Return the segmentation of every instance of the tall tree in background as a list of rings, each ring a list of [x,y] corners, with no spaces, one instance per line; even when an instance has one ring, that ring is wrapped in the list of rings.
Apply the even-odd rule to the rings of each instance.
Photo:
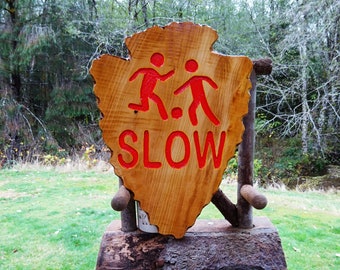
[[[0,117],[2,134],[0,143],[5,151],[8,159],[13,159],[17,158],[21,148],[28,142],[34,141],[36,125],[40,125],[43,130],[47,131],[41,120],[34,114],[34,108],[31,103],[30,86],[31,81],[29,76],[34,68],[35,58],[35,54],[46,44],[53,41],[53,33],[50,27],[41,24],[38,20],[43,14],[44,10],[44,3],[38,6],[34,1],[25,1],[7,0],[1,2],[1,8],[0,61],[0,80],[2,84],[0,93],[1,103],[1,113]]]
[[[73,145],[77,134],[75,130],[83,122],[89,122],[95,111],[95,105],[89,78],[85,75],[84,68],[88,58],[88,53],[93,49],[92,45],[74,35],[73,30],[79,33],[88,31],[92,27],[90,19],[95,17],[95,1],[84,1],[75,3],[71,1],[30,1],[2,0],[0,18],[1,22],[0,47],[1,54],[0,58],[1,102],[1,112],[0,117],[2,134],[0,143],[7,160],[17,159],[19,155],[31,154],[33,149],[38,150],[46,147],[51,150],[51,146],[56,152],[59,146],[65,147]]]
[[[338,159],[340,139],[338,130],[340,122],[339,90],[339,22],[340,6],[339,2],[334,0],[320,1],[286,1],[284,9],[279,8],[281,16],[272,18],[283,18],[276,21],[272,21],[270,31],[268,48],[275,62],[273,76],[267,79],[264,86],[260,87],[261,103],[259,107],[259,114],[264,113],[266,121],[262,122],[270,129],[276,128],[276,134],[289,137],[296,136],[301,136],[301,146],[303,154],[311,154],[331,158]],[[269,4],[273,13],[282,1]]]

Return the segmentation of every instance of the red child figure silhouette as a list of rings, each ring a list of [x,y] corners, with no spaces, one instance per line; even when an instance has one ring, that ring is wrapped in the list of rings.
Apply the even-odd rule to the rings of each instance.
[[[188,110],[191,123],[195,126],[199,123],[198,122],[196,113],[197,107],[201,104],[202,108],[207,116],[216,126],[220,124],[220,121],[216,117],[210,108],[204,91],[203,82],[204,81],[208,82],[215,90],[218,88],[217,84],[210,78],[206,76],[193,76],[173,93],[177,95],[181,93],[187,88],[190,87],[191,89],[193,100]],[[195,60],[191,59],[186,62],[185,67],[186,71],[192,73],[198,70],[198,64]]]
[[[155,69],[151,68],[139,68],[129,79],[129,81],[133,81],[139,74],[144,74],[140,90],[140,96],[141,104],[137,104],[131,103],[127,106],[131,109],[138,111],[149,111],[149,98],[156,103],[161,117],[164,121],[168,119],[168,115],[164,105],[160,97],[153,92],[155,88],[158,80],[165,81],[174,74],[174,70],[171,71],[164,75],[159,74]],[[163,66],[164,62],[164,56],[159,53],[154,53],[150,59],[150,63],[154,65],[155,67],[159,67]]]

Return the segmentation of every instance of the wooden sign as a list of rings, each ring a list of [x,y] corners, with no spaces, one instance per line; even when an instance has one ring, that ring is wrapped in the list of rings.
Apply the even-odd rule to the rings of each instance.
[[[126,39],[126,44],[130,54],[129,60],[109,55],[103,55],[92,63],[91,73],[95,81],[94,93],[98,98],[98,105],[103,115],[100,125],[105,142],[112,151],[110,162],[114,167],[115,173],[123,179],[124,186],[133,192],[135,200],[139,201],[142,209],[148,213],[150,222],[158,227],[159,233],[173,235],[177,238],[181,238],[189,227],[193,225],[204,206],[208,204],[219,186],[228,161],[234,154],[236,145],[240,143],[243,130],[242,118],[247,112],[251,84],[249,78],[253,64],[249,58],[240,56],[225,56],[212,51],[212,45],[217,39],[217,33],[211,28],[190,23],[173,23],[163,28],[156,26]]]

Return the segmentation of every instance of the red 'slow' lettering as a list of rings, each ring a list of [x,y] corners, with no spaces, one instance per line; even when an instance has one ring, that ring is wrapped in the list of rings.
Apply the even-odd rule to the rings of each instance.
[[[143,158],[144,166],[147,168],[159,168],[163,165],[162,164],[161,162],[154,161],[150,161],[150,140],[149,131],[145,130],[147,131],[144,131],[144,145]]]
[[[207,157],[208,150],[209,144],[210,146],[213,157],[214,166],[215,168],[219,168],[221,164],[222,155],[226,137],[226,132],[224,131],[223,130],[220,136],[220,141],[217,155],[216,150],[213,133],[210,130],[207,134],[204,145],[203,154],[201,151],[201,147],[199,139],[199,136],[197,131],[195,131],[193,135],[194,136],[194,140],[199,168],[203,168],[205,166]]]
[[[122,150],[126,151],[127,152],[131,155],[132,159],[130,162],[125,161],[122,154],[118,154],[118,160],[120,164],[124,167],[128,169],[132,168],[137,165],[138,159],[138,154],[137,150],[133,148],[133,147],[126,143],[125,138],[127,137],[131,137],[133,143],[137,141],[137,137],[136,133],[130,130],[126,130],[122,132],[119,137],[119,144]]]
[[[139,154],[143,154],[143,164],[145,168],[157,169],[162,167],[162,163],[158,161],[150,161],[150,134],[148,130],[144,130],[143,145],[143,153],[139,153],[137,149],[141,149],[138,147],[133,148],[132,144],[138,142],[137,134],[131,130],[124,130],[119,136],[119,145],[122,150],[129,154],[130,158],[122,153],[118,153],[118,160],[121,166],[127,169],[131,169],[137,165],[139,158]],[[166,160],[170,167],[178,169],[185,167],[189,163],[191,152],[191,141],[185,133],[181,131],[173,131],[166,139],[163,150],[165,155]],[[199,168],[202,168],[207,164],[208,152],[211,152],[214,168],[220,168],[226,140],[226,131],[221,131],[219,139],[219,145],[215,144],[214,135],[212,131],[208,131],[205,138],[200,143],[200,139],[198,131],[194,131],[193,135],[193,139],[196,152],[197,163]],[[174,140],[180,140],[183,142],[184,150],[183,158],[179,160],[173,157]]]
[[[185,133],[184,133],[180,131],[175,131],[171,133],[167,139],[165,148],[165,152],[167,161],[171,167],[179,169],[187,165],[188,162],[190,157],[190,143],[188,138]],[[184,144],[184,156],[182,160],[177,162],[173,160],[172,155],[172,145],[175,138],[177,138],[177,137],[181,138]]]

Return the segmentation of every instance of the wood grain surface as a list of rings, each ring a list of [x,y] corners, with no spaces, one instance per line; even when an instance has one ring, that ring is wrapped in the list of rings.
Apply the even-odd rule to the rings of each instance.
[[[225,56],[212,51],[213,44],[218,38],[217,33],[211,28],[191,23],[173,23],[164,27],[154,26],[125,40],[130,55],[128,60],[109,55],[103,55],[94,61],[90,71],[95,81],[94,92],[98,99],[98,105],[103,115],[100,124],[105,142],[112,151],[110,162],[126,188],[133,192],[135,200],[140,202],[142,209],[148,213],[150,222],[158,227],[160,234],[172,234],[177,238],[181,238],[189,227],[193,225],[202,208],[209,203],[213,195],[218,189],[228,161],[235,153],[235,148],[241,141],[243,130],[242,118],[247,112],[251,84],[249,78],[253,65],[249,58],[242,56]]]

